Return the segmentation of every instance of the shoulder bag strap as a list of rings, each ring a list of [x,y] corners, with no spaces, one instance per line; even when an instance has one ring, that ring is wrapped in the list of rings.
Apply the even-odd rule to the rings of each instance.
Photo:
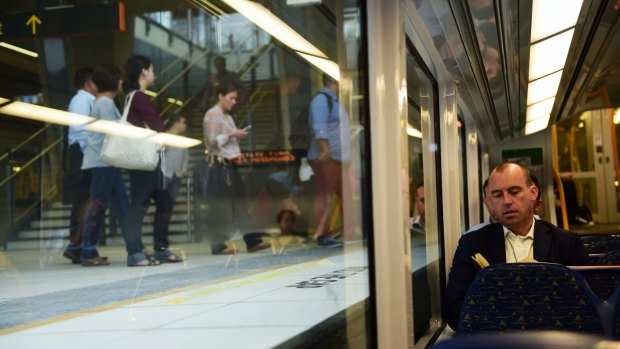
[[[135,90],[134,90],[127,95],[125,101],[125,105],[123,110],[123,114],[121,118],[122,121],[127,121],[127,119],[131,104],[133,97],[136,92]]]

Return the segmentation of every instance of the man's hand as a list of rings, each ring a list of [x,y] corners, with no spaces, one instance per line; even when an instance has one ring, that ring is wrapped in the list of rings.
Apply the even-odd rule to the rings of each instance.
[[[330,159],[331,157],[331,153],[329,149],[329,145],[327,140],[325,139],[318,139],[317,142],[319,146],[321,149],[321,153],[318,157],[318,160],[322,161],[326,161]]]

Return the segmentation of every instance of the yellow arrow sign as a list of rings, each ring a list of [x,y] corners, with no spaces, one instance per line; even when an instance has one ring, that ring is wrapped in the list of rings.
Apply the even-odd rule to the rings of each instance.
[[[26,26],[32,26],[32,34],[35,35],[36,33],[36,29],[37,25],[41,25],[42,23],[41,21],[37,16],[33,14],[28,20],[26,23]]]

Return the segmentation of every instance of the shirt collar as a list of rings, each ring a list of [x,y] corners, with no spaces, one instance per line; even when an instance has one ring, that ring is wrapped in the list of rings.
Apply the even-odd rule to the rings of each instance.
[[[532,218],[532,223],[530,228],[526,236],[520,238],[525,239],[534,239],[534,232],[535,220],[536,219]],[[514,240],[517,236],[517,235],[513,233],[506,227],[502,225],[502,226],[504,233],[504,237],[507,238]]]
[[[81,89],[76,93],[81,94],[85,94],[89,99],[89,100],[93,101],[95,100],[95,96],[89,92],[83,89]]]

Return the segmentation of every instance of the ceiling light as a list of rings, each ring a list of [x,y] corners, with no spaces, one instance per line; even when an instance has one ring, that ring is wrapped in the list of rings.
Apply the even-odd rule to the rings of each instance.
[[[563,69],[571,42],[574,31],[574,28],[572,29],[560,34],[530,46],[530,52],[529,81],[535,80]]]
[[[407,132],[408,136],[422,139],[422,132],[412,126],[408,124],[407,127]]]
[[[252,22],[278,40],[294,50],[320,57],[327,58],[327,56],[298,33],[276,16],[260,4],[246,0],[223,0],[224,3],[233,8]]]
[[[527,107],[526,116],[526,123],[533,121],[542,117],[548,116],[551,112],[555,100],[555,96],[551,98],[547,99],[540,102]]]
[[[29,50],[13,45],[9,44],[5,42],[0,42],[0,47],[3,47],[14,51],[22,54],[30,56],[36,58],[38,57],[38,53]]]
[[[78,114],[41,106],[31,104],[22,102],[14,102],[0,108],[0,113],[45,122],[63,125],[67,126],[84,124],[93,120],[94,118]]]
[[[556,33],[567,29],[575,25],[577,21],[582,4],[582,0],[564,0],[560,1],[554,0],[533,0],[532,5],[531,42],[535,42],[550,36]]]
[[[157,132],[150,129],[134,126],[130,124],[126,124],[120,123],[116,121],[110,120],[97,120],[85,126],[88,131],[101,133],[106,134],[112,134],[124,137],[131,138],[143,138],[153,136]]]
[[[3,104],[8,102],[11,100],[4,98],[0,97],[0,104]]]
[[[334,62],[329,60],[326,54],[316,47],[279,18],[272,13],[260,4],[246,0],[221,0],[234,9],[263,30],[291,49],[295,51],[301,56],[319,69],[326,73],[339,82],[340,78],[338,65]]]
[[[613,121],[615,125],[620,124],[620,108],[617,108],[615,111],[613,118]]]
[[[528,84],[527,101],[528,106],[536,103],[548,98],[550,98],[556,95],[559,86],[563,70],[557,72],[537,80],[533,81]]]
[[[546,129],[547,126],[549,121],[550,115],[546,115],[530,122],[527,122],[525,126],[525,135],[528,135],[537,132],[541,130]]]
[[[158,144],[180,148],[189,148],[198,145],[202,143],[202,141],[196,139],[165,133],[160,133],[148,138],[148,140]]]
[[[299,52],[297,52],[300,56],[316,67],[320,70],[324,72],[337,81],[340,81],[340,70],[338,64],[330,60],[317,57]]]

